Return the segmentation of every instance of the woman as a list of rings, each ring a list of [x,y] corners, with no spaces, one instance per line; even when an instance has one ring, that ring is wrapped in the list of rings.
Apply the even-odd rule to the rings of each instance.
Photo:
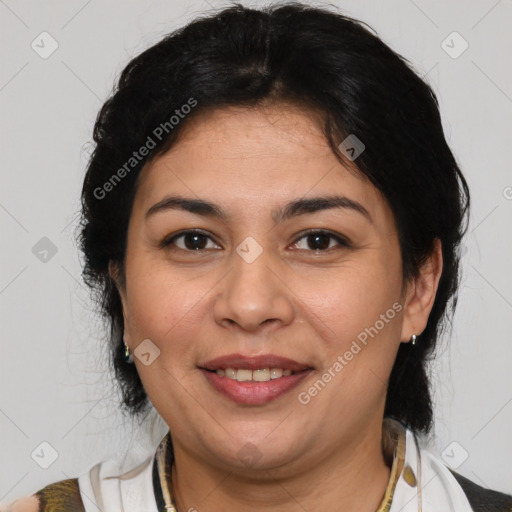
[[[291,4],[258,10],[235,6],[187,25],[135,58],[124,70],[114,95],[103,106],[93,131],[96,144],[84,182],[81,245],[85,258],[84,279],[98,293],[109,325],[114,366],[127,409],[142,416],[152,404],[170,428],[153,456],[128,472],[119,473],[113,460],[102,462],[78,478],[58,482],[10,506],[12,511],[48,510],[163,511],[287,510],[430,511],[511,510],[511,496],[482,488],[455,473],[417,443],[432,428],[432,405],[425,368],[450,311],[455,307],[459,273],[458,247],[465,231],[470,192],[443,135],[436,96],[399,56],[357,21],[327,10]]]

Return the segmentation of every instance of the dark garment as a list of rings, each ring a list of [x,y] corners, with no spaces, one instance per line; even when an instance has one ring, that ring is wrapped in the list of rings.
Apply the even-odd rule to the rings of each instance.
[[[54,483],[47,486],[34,494],[39,500],[39,512],[85,512],[84,505],[80,493],[78,483],[78,479],[74,478]],[[166,512],[165,504],[159,477],[157,462],[155,458],[153,465],[152,475],[153,479],[153,485],[157,506],[159,512]],[[97,511],[100,512],[109,512],[107,511]]]
[[[512,496],[499,492],[481,487],[475,483],[461,475],[453,471],[451,471],[461,486],[469,501],[474,512],[512,512]]]
[[[85,512],[78,484],[78,478],[61,481],[51,484],[34,494],[39,500],[39,512]],[[512,496],[499,492],[483,488],[466,478],[450,469],[451,473],[464,492],[474,512],[512,512]],[[386,432],[393,435],[383,437],[383,450],[390,456],[394,451],[394,456],[387,461],[393,464],[393,469],[396,474],[392,473],[386,494],[378,510],[383,511],[389,510],[392,504],[396,481],[401,474],[405,474],[404,462],[405,446],[405,431],[395,422],[386,423]],[[157,506],[158,512],[166,512],[164,495],[170,494],[169,484],[171,471],[174,461],[174,457],[172,441],[169,433],[161,442],[153,460],[151,472],[153,485],[153,490]],[[90,499],[94,503],[96,496],[88,497],[84,495],[84,500]],[[449,512],[446,510],[440,510],[434,512]]]
[[[77,479],[71,479],[51,484],[35,494],[39,498],[40,504],[39,512],[85,512],[84,506],[80,496]],[[475,512],[512,512],[512,496],[492,490],[486,489],[478,485],[454,471],[451,471],[463,489],[474,511]],[[166,512],[165,505],[159,479],[156,458],[153,467],[153,482],[156,500],[159,512]]]

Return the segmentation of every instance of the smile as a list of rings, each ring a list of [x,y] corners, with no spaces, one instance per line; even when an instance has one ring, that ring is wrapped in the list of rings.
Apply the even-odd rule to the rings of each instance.
[[[278,398],[291,391],[299,385],[313,370],[311,369],[295,372],[278,368],[256,370],[252,370],[241,369],[237,370],[229,368],[225,370],[220,369],[215,371],[200,369],[207,381],[215,390],[231,400],[239,404],[250,405],[262,405]],[[274,376],[270,377],[272,372],[274,372]]]
[[[248,369],[240,369],[228,368],[224,369],[220,368],[215,371],[217,375],[241,382],[251,381],[260,382],[267,382],[271,380],[277,379],[283,376],[288,376],[293,373],[290,369],[276,368],[266,368],[254,370]]]

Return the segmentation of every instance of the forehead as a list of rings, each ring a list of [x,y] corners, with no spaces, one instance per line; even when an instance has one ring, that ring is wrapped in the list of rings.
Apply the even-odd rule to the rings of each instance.
[[[147,208],[170,193],[206,199],[223,204],[227,210],[260,210],[277,207],[285,202],[302,197],[341,194],[364,204],[374,218],[388,220],[390,212],[384,197],[359,170],[348,169],[337,159],[321,129],[321,120],[317,114],[292,106],[249,108],[232,107],[199,114],[184,125],[177,141],[168,151],[147,165],[141,173],[136,201]]]
[[[235,150],[247,150],[241,156],[258,156],[251,154],[250,150],[258,148],[263,144],[269,150],[275,150],[284,151],[283,158],[290,152],[301,150],[316,156],[326,155],[331,152],[321,128],[322,119],[318,113],[294,105],[281,104],[275,105],[248,107],[229,107],[202,112],[186,123],[180,135],[180,145],[193,144],[200,144],[205,146],[216,145],[211,148],[217,156],[230,155],[235,148],[231,147],[233,143],[237,145]]]

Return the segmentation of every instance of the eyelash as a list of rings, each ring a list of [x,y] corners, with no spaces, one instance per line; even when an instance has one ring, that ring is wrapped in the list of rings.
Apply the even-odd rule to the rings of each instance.
[[[314,250],[306,249],[298,249],[301,250],[306,250],[307,252],[320,253],[327,253],[334,249],[347,248],[351,248],[352,246],[351,242],[345,237],[331,232],[327,230],[315,229],[311,229],[302,233],[293,243],[295,245],[300,240],[309,236],[317,234],[326,235],[337,242],[339,246],[326,249],[318,249]],[[165,239],[159,244],[161,248],[168,248],[179,238],[189,235],[197,234],[198,235],[202,235],[213,241],[209,234],[200,230],[187,230],[174,235],[171,237]],[[173,249],[193,253],[202,253],[210,249],[199,249],[195,250],[183,249],[178,247]]]

